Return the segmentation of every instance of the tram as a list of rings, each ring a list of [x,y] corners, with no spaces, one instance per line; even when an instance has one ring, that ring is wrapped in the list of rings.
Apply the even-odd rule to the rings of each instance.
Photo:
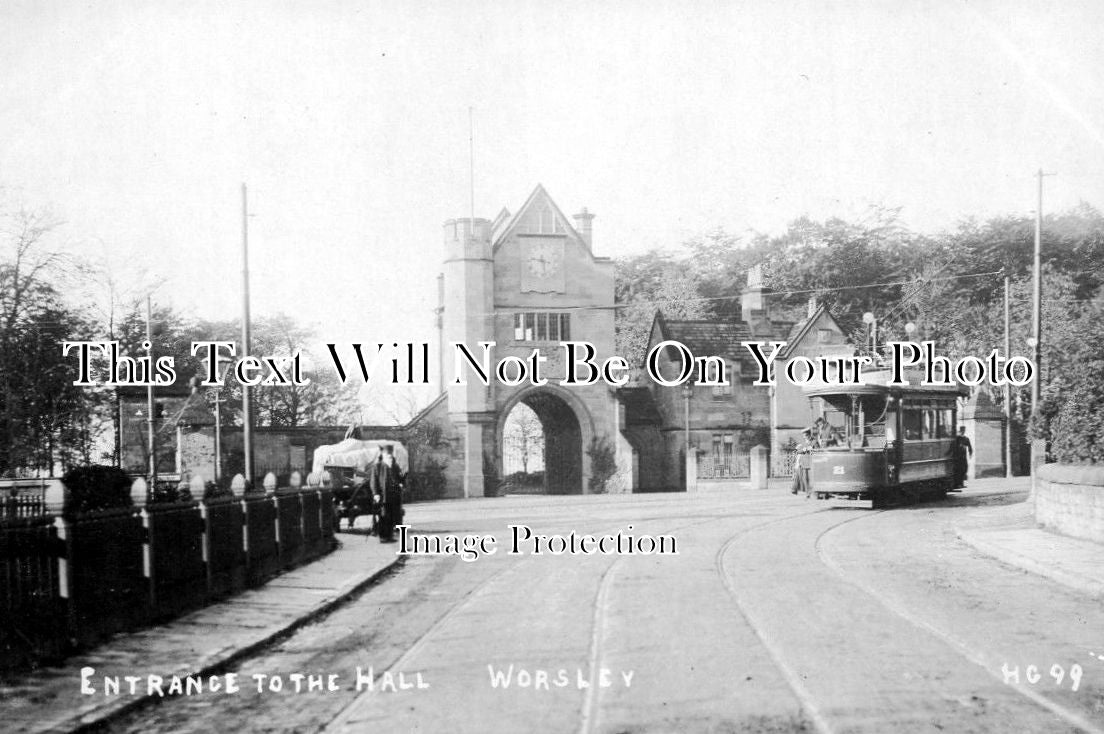
[[[874,507],[944,498],[954,486],[956,433],[958,400],[970,393],[965,386],[924,386],[914,376],[907,386],[888,386],[889,375],[887,371],[863,375],[867,382],[860,385],[821,385],[805,388],[804,392],[812,401],[815,415],[819,415],[813,449],[799,463],[805,462],[811,494],[817,499],[858,507]]]

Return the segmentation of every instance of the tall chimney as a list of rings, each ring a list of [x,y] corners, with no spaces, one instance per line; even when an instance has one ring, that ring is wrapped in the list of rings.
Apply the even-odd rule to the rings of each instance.
[[[750,334],[754,337],[772,334],[772,328],[766,296],[771,291],[763,283],[763,274],[761,265],[757,264],[749,268],[747,275],[747,285],[741,295],[741,312],[742,320],[748,324]]]
[[[585,206],[580,213],[574,215],[575,223],[575,228],[588,247],[592,249],[593,244],[592,237],[592,222],[596,215],[589,212]]]

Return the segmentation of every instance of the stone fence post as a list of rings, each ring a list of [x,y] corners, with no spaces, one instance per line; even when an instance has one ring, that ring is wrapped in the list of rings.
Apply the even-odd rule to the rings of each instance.
[[[770,456],[769,449],[765,446],[761,445],[757,445],[750,450],[750,483],[751,489],[767,489],[768,483]]]

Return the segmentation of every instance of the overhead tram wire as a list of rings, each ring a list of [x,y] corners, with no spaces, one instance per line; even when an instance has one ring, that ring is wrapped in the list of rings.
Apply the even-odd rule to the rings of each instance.
[[[927,277],[922,276],[916,279],[914,288],[911,293],[899,300],[897,305],[891,309],[887,313],[882,315],[882,321],[887,320],[905,307],[916,298],[925,287],[929,284],[936,281],[935,276],[942,272],[952,265],[957,259],[957,255],[952,255],[950,259],[937,269],[931,276]]]
[[[661,299],[643,300],[605,306],[565,306],[557,307],[553,310],[564,312],[572,312],[621,310],[631,306],[648,305],[659,305],[676,301],[682,303],[696,303],[738,300],[743,294],[727,296],[699,297],[680,299]],[[801,295],[815,293],[829,293],[868,288],[887,287],[902,285],[917,285],[917,280],[899,281],[823,288],[800,289],[781,291],[772,291],[767,295],[776,296]],[[1000,274],[1001,270],[924,279],[924,283],[983,277]],[[521,310],[534,307],[520,304],[504,304],[495,311],[472,314],[480,316],[489,316],[498,314],[508,310]]]

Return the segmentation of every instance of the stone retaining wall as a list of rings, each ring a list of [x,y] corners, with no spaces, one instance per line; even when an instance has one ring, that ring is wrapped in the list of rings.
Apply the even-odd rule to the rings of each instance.
[[[1035,499],[1035,519],[1041,525],[1073,537],[1104,543],[1104,466],[1049,464],[1039,468]]]

